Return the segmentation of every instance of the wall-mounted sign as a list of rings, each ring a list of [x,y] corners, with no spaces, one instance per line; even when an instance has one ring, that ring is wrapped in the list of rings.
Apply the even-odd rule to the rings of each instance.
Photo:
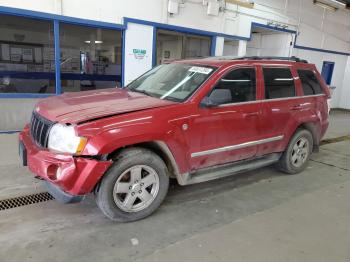
[[[124,85],[128,84],[141,75],[152,68],[153,60],[152,50],[153,48],[153,34],[155,31],[153,27],[149,26],[131,23],[128,23],[128,29],[125,33],[125,53],[127,54],[124,59]],[[142,39],[142,48],[140,48],[140,39]]]
[[[144,59],[144,58],[146,54],[146,50],[144,49],[133,49],[133,53],[136,59],[140,59],[138,60]]]

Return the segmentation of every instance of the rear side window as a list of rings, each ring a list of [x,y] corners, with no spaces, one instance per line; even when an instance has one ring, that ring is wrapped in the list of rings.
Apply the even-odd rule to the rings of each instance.
[[[321,86],[316,76],[313,71],[307,70],[298,70],[298,74],[301,81],[304,94],[306,96],[310,95],[323,94],[323,91]]]
[[[265,87],[265,98],[268,99],[284,98],[289,97],[294,97],[296,94],[295,90],[295,86],[293,77],[289,68],[263,68],[264,79]]]
[[[223,99],[220,99],[220,104],[236,103],[252,101],[256,100],[256,77],[254,68],[242,68],[238,69],[235,69],[227,74],[220,80],[212,91],[210,97],[215,100],[218,95]],[[224,98],[221,96],[226,96]]]

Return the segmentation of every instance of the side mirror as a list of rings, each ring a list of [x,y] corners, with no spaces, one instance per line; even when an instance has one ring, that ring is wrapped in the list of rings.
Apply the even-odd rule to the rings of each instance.
[[[201,101],[200,106],[203,107],[214,107],[219,105],[217,104],[215,104],[215,103],[211,101],[210,97],[206,97]]]

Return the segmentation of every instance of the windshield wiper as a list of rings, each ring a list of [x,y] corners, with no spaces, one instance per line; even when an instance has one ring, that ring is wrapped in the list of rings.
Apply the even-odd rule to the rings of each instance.
[[[145,90],[130,89],[129,90],[129,91],[134,92],[141,93],[151,97],[156,97],[156,96],[150,93]]]

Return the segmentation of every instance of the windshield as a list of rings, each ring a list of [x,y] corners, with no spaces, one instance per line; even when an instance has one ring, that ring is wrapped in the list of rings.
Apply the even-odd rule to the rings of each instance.
[[[139,92],[162,99],[177,101],[184,101],[199,88],[204,81],[211,75],[214,70],[212,67],[193,65],[172,63],[173,64],[164,64],[156,67],[143,75],[128,85],[127,89],[135,92]]]

